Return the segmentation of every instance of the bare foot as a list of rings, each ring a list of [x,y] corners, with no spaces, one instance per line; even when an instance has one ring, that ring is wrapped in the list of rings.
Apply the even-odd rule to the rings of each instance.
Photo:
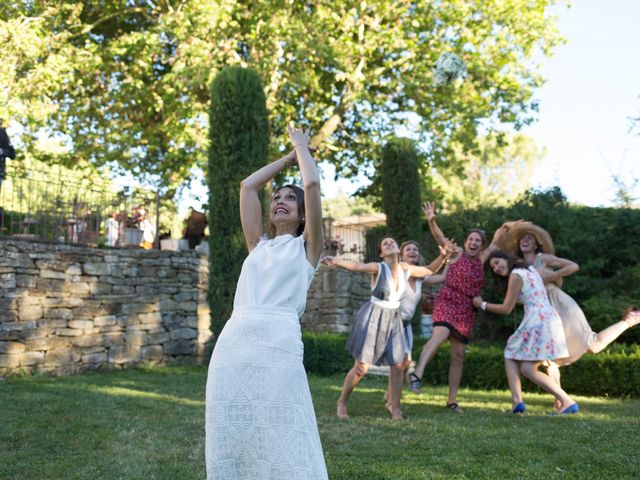
[[[401,421],[405,418],[404,417],[401,410],[400,409],[392,410],[390,408],[391,417],[392,421]]]
[[[554,410],[557,412],[561,411],[562,407],[562,403],[557,399],[555,399],[553,406]]]
[[[337,417],[341,419],[348,419],[349,417],[347,411],[347,404],[342,402],[338,399],[337,406]]]
[[[556,409],[559,413],[563,411],[567,408],[577,402],[574,401],[574,400],[568,397],[568,398],[561,402],[557,400],[554,404],[554,409],[555,407],[555,403],[559,403],[559,407]]]

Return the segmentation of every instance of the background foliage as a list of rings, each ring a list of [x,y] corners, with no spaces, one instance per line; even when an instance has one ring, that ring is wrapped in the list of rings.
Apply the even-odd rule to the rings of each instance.
[[[561,369],[563,388],[571,394],[625,396],[640,397],[640,345],[627,346],[615,345],[597,355],[586,354],[577,362]],[[481,343],[470,345],[466,350],[462,386],[466,388],[489,390],[498,389],[509,389],[504,369],[504,343]],[[353,358],[346,352],[346,336],[337,334],[304,332],[303,336],[305,369],[310,372],[323,375],[347,372],[353,364]],[[424,382],[430,385],[446,385],[448,381],[448,373],[450,361],[450,347],[445,343],[427,366]],[[414,359],[418,359],[426,339],[416,336],[412,355]],[[533,384],[523,378],[523,390],[528,391],[541,391]]]
[[[387,233],[398,239],[412,239],[419,241],[421,237],[421,201],[420,180],[418,174],[418,167],[417,150],[414,142],[406,138],[391,138],[382,150],[382,157],[379,167],[376,171],[376,175],[380,180],[382,195],[381,201],[383,210],[386,216]]]
[[[511,205],[506,207],[495,207],[485,206],[448,213],[438,212],[437,221],[446,236],[462,244],[466,232],[471,228],[485,229],[489,238],[505,220],[525,219],[533,222],[548,230],[553,239],[558,256],[570,259],[579,264],[581,271],[565,279],[563,289],[578,302],[585,313],[592,328],[597,332],[620,319],[621,313],[627,306],[640,304],[640,244],[635,240],[640,234],[640,210],[624,208],[601,208],[570,205],[559,188],[540,191],[528,190]],[[504,317],[483,313],[479,313],[474,334],[475,338],[494,340],[505,340],[519,323],[521,312],[517,310],[512,315]],[[427,225],[423,222],[424,234],[428,240],[422,250],[427,259],[437,257],[437,247],[429,233]],[[367,251],[373,251],[369,245],[374,246],[387,227],[382,226],[371,229],[367,232]],[[501,300],[500,294],[496,292],[488,270],[483,296],[492,301]],[[636,328],[627,332],[621,339],[626,342],[640,342],[640,330]]]
[[[402,125],[425,145],[420,170],[423,175],[444,164],[452,171],[462,171],[463,152],[476,151],[478,131],[503,132],[532,121],[537,107],[533,95],[542,82],[536,58],[551,54],[560,41],[555,17],[548,13],[557,0],[519,0],[373,1],[255,2],[224,0],[191,0],[187,2],[128,0],[85,2],[65,0],[58,2],[9,2],[0,13],[0,117],[20,127],[21,150],[37,158],[43,157],[36,141],[45,133],[65,146],[64,160],[70,163],[85,160],[98,165],[109,164],[169,188],[168,194],[190,177],[194,165],[206,170],[209,86],[216,73],[228,65],[253,66],[262,78],[273,133],[272,154],[287,144],[284,125],[290,121],[308,124],[316,134],[312,143],[322,144],[321,157],[337,166],[337,175],[348,176],[370,170],[382,140]],[[432,66],[441,53],[453,51],[466,61],[469,76],[463,83],[433,87]]]

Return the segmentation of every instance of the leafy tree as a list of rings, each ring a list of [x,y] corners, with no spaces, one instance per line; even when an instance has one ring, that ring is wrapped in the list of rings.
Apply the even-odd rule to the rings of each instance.
[[[96,164],[112,163],[139,176],[147,175],[167,186],[176,186],[189,178],[192,166],[206,167],[208,86],[216,73],[229,64],[255,67],[263,81],[274,136],[273,149],[281,149],[286,143],[284,126],[288,121],[307,122],[316,134],[312,143],[322,146],[322,157],[337,166],[338,175],[351,176],[364,169],[371,174],[377,146],[399,126],[405,125],[428,147],[421,161],[421,172],[460,164],[462,152],[475,149],[479,126],[488,131],[530,123],[537,108],[532,94],[542,81],[532,57],[539,51],[548,56],[560,42],[555,19],[547,10],[558,0],[445,0],[441,2],[373,0],[367,2],[327,0],[311,2],[257,2],[222,0],[192,0],[185,2],[130,0],[86,2],[63,0],[56,2],[11,2],[0,13],[0,115],[22,125],[24,147],[36,153],[36,140],[41,131],[62,138],[69,146],[68,162],[84,159]],[[469,76],[463,83],[434,87],[432,67],[439,54],[454,51],[466,61]]]
[[[382,206],[387,218],[387,233],[392,235],[401,242],[410,239],[419,240],[421,236],[422,225],[421,218],[421,205],[420,180],[418,174],[418,158],[415,144],[412,140],[405,138],[393,138],[383,147],[382,158],[377,172],[380,179],[382,194]]]
[[[243,261],[247,254],[246,245],[240,222],[239,201],[240,182],[251,173],[267,163],[269,136],[268,119],[264,94],[260,79],[255,70],[238,67],[230,67],[218,73],[211,87],[209,173],[208,182],[210,194],[210,237],[210,255],[209,298],[212,314],[212,331],[217,337],[232,312],[232,305],[237,281]]]
[[[322,203],[323,207],[323,216],[338,219],[350,216],[359,215],[364,215],[376,212],[376,210],[373,206],[367,199],[360,197],[348,197],[345,195],[340,195],[330,199],[323,199]]]
[[[433,189],[443,208],[449,211],[477,208],[482,205],[506,206],[512,203],[529,188],[531,175],[535,166],[543,156],[543,151],[539,150],[531,138],[520,134],[509,136],[487,136],[480,138],[478,152],[460,152],[460,157],[464,160],[459,170],[455,171],[443,166],[434,173]]]

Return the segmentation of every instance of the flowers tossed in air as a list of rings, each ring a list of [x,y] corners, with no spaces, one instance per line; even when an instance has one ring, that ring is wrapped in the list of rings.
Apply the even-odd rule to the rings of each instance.
[[[464,78],[466,75],[466,63],[459,57],[453,53],[445,52],[437,60],[433,71],[436,85],[442,85],[449,84],[459,78]]]

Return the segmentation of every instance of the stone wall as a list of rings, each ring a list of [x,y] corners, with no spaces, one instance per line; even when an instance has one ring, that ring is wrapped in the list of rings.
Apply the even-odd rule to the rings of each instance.
[[[64,375],[101,368],[116,368],[149,361],[158,363],[179,360],[201,363],[206,361],[205,344],[210,338],[210,314],[206,299],[208,276],[208,259],[193,252],[177,252],[87,248],[67,245],[0,239],[0,376],[14,373],[47,372]],[[363,302],[370,297],[370,276],[321,266],[314,278],[308,294],[307,307],[301,322],[304,331],[346,333]]]
[[[306,309],[301,320],[303,331],[345,333],[349,331],[354,318],[362,304],[371,296],[370,275],[350,272],[340,269],[321,266],[315,276],[308,293]]]
[[[28,242],[4,239],[0,241],[0,375],[20,372],[45,371],[63,375],[105,367],[121,367],[145,361],[161,362],[184,359],[191,361],[204,361],[204,344],[209,338],[209,310],[205,300],[208,275],[207,258],[192,252],[169,252],[117,249],[95,249],[66,245]]]

